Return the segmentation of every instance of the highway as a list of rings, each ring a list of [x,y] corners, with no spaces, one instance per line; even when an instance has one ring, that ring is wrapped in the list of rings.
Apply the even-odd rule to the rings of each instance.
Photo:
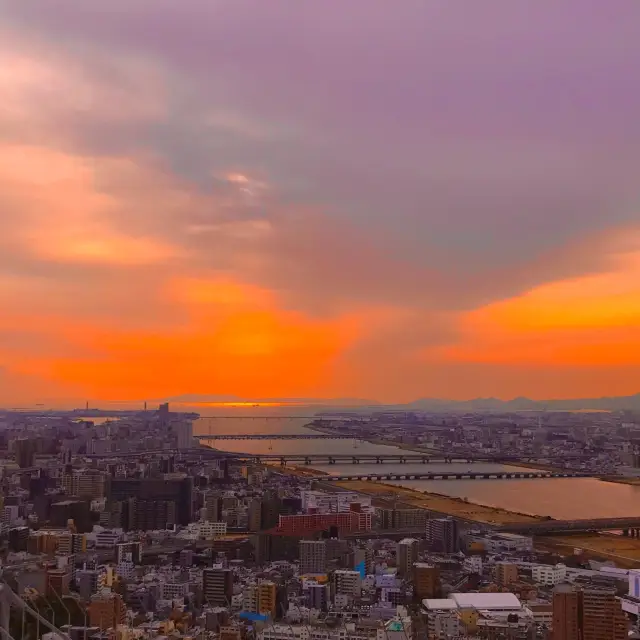
[[[350,422],[367,423],[373,420],[370,416],[350,416],[328,415],[261,415],[253,414],[251,415],[235,415],[211,416],[201,417],[199,421],[234,420],[265,420],[272,421],[303,420],[331,422]]]
[[[511,533],[517,533],[525,535],[539,535],[563,533],[586,532],[612,530],[621,530],[636,529],[640,528],[640,517],[624,517],[622,518],[606,518],[575,520],[544,520],[536,522],[507,524],[494,528],[495,531]]]

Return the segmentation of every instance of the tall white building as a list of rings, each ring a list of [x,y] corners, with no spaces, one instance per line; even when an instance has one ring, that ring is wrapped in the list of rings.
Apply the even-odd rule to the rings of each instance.
[[[554,565],[536,565],[532,567],[532,578],[536,583],[550,586],[554,586],[562,583],[566,581],[567,573],[567,567],[563,564],[558,564]]]

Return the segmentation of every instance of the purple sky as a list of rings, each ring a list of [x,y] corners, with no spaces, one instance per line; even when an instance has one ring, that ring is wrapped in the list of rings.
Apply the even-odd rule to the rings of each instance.
[[[321,321],[364,308],[403,310],[390,325],[384,322],[342,351],[334,366],[366,376],[348,389],[340,375],[317,384],[317,392],[388,396],[551,393],[545,373],[521,367],[496,369],[497,364],[426,363],[415,356],[427,347],[455,342],[461,329],[452,320],[490,303],[519,297],[536,287],[607,270],[612,260],[611,237],[640,225],[640,37],[640,3],[636,0],[494,0],[472,1],[421,0],[0,0],[0,83],[16,94],[16,111],[0,107],[0,144],[42,147],[95,166],[95,190],[112,198],[108,222],[117,232],[180,248],[180,265],[124,271],[34,258],[12,241],[0,256],[0,276],[51,279],[48,296],[81,293],[118,326],[156,322],[158,308],[168,317],[180,316],[165,300],[140,300],[174,269],[197,278],[219,272],[277,293],[281,307]],[[0,191],[9,237],[18,236],[26,220],[5,176]],[[588,385],[567,385],[566,394],[591,393],[609,374],[595,369]],[[370,363],[383,358],[387,373],[370,373]],[[71,310],[59,297],[54,313],[64,316]],[[228,178],[233,172],[248,177],[246,185]],[[435,384],[442,369],[451,382]],[[605,391],[630,391],[623,384]],[[570,367],[557,378],[577,373]]]

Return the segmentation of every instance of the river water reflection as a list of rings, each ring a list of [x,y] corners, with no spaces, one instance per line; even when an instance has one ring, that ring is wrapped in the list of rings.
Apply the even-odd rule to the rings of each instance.
[[[495,480],[409,480],[385,482],[424,491],[430,491],[455,497],[466,498],[470,501],[520,512],[562,519],[633,516],[640,516],[640,487],[609,483],[589,478],[567,479]],[[211,446],[228,451],[261,454],[373,454],[400,453],[399,448],[349,440],[274,440],[255,441],[235,440],[215,441]],[[468,471],[487,472],[517,468],[487,463],[421,464],[341,464],[313,466],[318,469],[333,475],[390,473],[407,474],[434,471]],[[194,426],[194,434],[251,434],[287,433],[292,434],[310,433],[303,425],[309,420],[209,419],[198,420]]]

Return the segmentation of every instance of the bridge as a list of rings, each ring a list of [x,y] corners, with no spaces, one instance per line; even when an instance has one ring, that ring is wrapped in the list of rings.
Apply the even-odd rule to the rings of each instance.
[[[567,472],[491,472],[439,473],[414,473],[400,474],[396,473],[382,474],[349,475],[327,476],[318,476],[316,479],[328,482],[343,481],[373,481],[390,480],[394,481],[405,480],[471,480],[504,479],[532,479],[593,477],[592,474]]]
[[[535,461],[536,457],[520,456],[490,455],[477,456],[454,454],[441,456],[425,453],[404,453],[401,449],[399,453],[379,454],[261,454],[239,453],[217,450],[203,445],[198,448],[179,449],[164,449],[144,451],[111,453],[107,455],[88,454],[83,456],[88,459],[116,459],[143,458],[147,459],[151,456],[194,456],[199,459],[216,460],[225,459],[231,462],[262,464],[275,463],[285,467],[288,463],[332,465],[340,463],[349,464],[382,464],[386,463],[401,464],[432,464],[475,463],[479,462],[516,465],[522,463]]]
[[[323,440],[327,439],[334,440],[357,440],[358,438],[353,435],[329,434],[318,433],[310,434],[284,434],[280,433],[270,434],[212,434],[206,435],[197,435],[193,437],[199,441],[208,440],[212,441],[219,440]]]
[[[437,457],[424,453],[408,453],[400,452],[385,454],[253,454],[225,454],[225,457],[235,458],[240,461],[257,463],[278,463],[282,466],[286,466],[289,462],[310,465],[314,463],[331,465],[339,463],[366,464],[375,464],[392,463],[401,464],[414,463],[429,464],[446,463],[450,464],[457,463],[466,463],[485,462],[501,464],[510,464],[528,461],[528,457],[488,455],[480,456],[462,456],[454,454],[442,457]]]
[[[640,517],[625,517],[621,518],[607,518],[564,520],[543,520],[525,523],[514,523],[497,526],[492,531],[530,535],[544,535],[566,533],[589,532],[620,530],[633,533],[640,529]]]

